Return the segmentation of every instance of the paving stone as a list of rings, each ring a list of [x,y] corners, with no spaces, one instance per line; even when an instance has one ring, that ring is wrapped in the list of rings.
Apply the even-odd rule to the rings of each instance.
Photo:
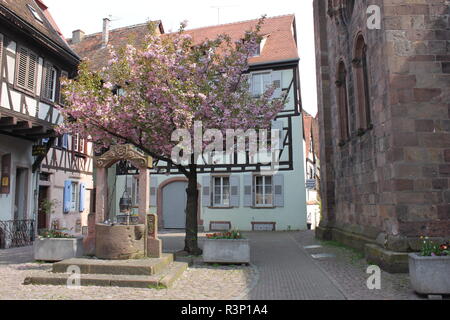
[[[324,253],[320,253],[318,254],[313,254],[310,256],[314,259],[321,259],[334,258],[337,256],[333,254]]]

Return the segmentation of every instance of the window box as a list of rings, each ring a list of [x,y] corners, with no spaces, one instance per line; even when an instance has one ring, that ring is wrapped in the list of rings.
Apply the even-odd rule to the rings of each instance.
[[[34,259],[38,261],[45,261],[54,262],[72,258],[81,257],[83,256],[83,237],[77,238],[40,238],[36,239],[33,246],[34,254]]]
[[[239,239],[235,240],[221,239],[205,239],[203,249],[203,261],[207,263],[215,263],[238,264],[250,264],[250,243],[248,239]]]
[[[430,257],[422,256],[416,253],[409,254],[409,268],[410,280],[413,288],[418,294],[433,295],[446,295],[450,294],[450,278],[448,275],[450,268],[450,256],[440,256]]]

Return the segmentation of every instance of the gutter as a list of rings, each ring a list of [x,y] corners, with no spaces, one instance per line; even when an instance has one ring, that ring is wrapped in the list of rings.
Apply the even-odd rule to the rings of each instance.
[[[280,67],[278,66],[295,65],[299,64],[300,58],[296,58],[294,59],[281,60],[265,62],[252,64],[249,64],[249,69],[255,69],[255,68],[259,69],[263,67],[275,66]]]

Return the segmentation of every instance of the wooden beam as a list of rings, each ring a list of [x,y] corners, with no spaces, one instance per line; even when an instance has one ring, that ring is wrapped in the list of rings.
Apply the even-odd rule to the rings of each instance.
[[[15,125],[16,125],[18,120],[17,119],[16,117],[2,117],[0,120],[0,127]]]
[[[4,130],[9,130],[26,129],[31,129],[32,127],[32,122],[30,121],[19,121],[14,125],[8,125],[0,126],[1,129]]]
[[[18,129],[14,128],[12,131],[13,133],[20,134],[25,134],[25,135],[37,133],[35,134],[41,134],[46,132],[48,130],[42,126],[35,126],[37,127],[25,128],[21,129],[17,128]]]
[[[48,138],[58,137],[58,135],[53,131],[47,131],[47,132],[39,134],[35,133],[31,134],[26,134],[25,136],[30,139],[34,139],[36,140]]]

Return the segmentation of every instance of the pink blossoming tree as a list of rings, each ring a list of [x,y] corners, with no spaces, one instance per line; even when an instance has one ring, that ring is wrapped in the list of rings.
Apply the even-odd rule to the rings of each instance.
[[[77,79],[63,81],[63,91],[66,101],[65,106],[60,109],[65,121],[56,129],[60,133],[77,133],[93,142],[98,150],[114,144],[132,144],[152,157],[176,167],[188,178],[187,197],[185,251],[194,254],[201,254],[197,240],[198,227],[197,222],[198,199],[197,178],[198,167],[195,161],[186,165],[175,162],[172,158],[172,150],[179,143],[171,139],[173,132],[178,129],[186,129],[193,133],[195,121],[201,121],[205,128],[218,129],[225,133],[227,129],[241,130],[256,129],[269,129],[272,121],[283,107],[282,99],[271,99],[275,88],[269,88],[261,97],[255,97],[251,94],[247,75],[249,58],[259,45],[261,39],[260,30],[265,18],[262,18],[253,30],[243,32],[242,39],[234,42],[226,34],[196,44],[184,30],[185,24],[181,26],[179,32],[160,36],[152,32],[154,26],[149,26],[149,32],[140,46],[128,45],[115,51],[111,49],[111,59],[101,72],[90,71],[86,62],[80,65]]]

